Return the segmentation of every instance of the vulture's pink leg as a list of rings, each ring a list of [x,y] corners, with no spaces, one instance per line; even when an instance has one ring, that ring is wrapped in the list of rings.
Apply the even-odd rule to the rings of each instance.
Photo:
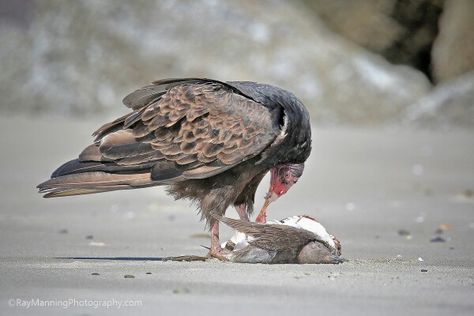
[[[260,223],[266,223],[267,213],[267,209],[270,203],[270,200],[268,199],[266,199],[265,202],[258,215],[256,218],[255,222]]]
[[[224,256],[224,252],[220,245],[219,236],[219,221],[215,219],[211,219],[210,223],[211,227],[211,246],[209,251],[208,256],[216,258],[223,261],[227,261],[227,260]]]

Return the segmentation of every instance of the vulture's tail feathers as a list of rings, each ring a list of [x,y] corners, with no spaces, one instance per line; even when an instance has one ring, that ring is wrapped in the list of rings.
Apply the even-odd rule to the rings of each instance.
[[[45,193],[44,198],[88,194],[118,190],[131,189],[157,185],[151,179],[150,172],[145,170],[129,170],[129,172],[115,173],[111,173],[110,167],[100,162],[81,162],[76,159],[66,163],[60,167],[52,174],[52,178],[38,185],[39,193]]]

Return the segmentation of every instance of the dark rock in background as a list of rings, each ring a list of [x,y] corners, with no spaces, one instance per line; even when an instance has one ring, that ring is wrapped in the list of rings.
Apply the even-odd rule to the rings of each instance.
[[[435,41],[432,52],[434,78],[439,82],[450,80],[469,71],[474,71],[474,1],[468,0],[450,0],[445,3],[442,19],[439,21],[440,27],[440,32]]]
[[[438,32],[438,20],[442,11],[444,0],[360,0],[356,1],[340,0],[302,0],[306,5],[312,8],[328,25],[331,29],[360,45],[383,56],[389,61],[395,64],[403,64],[411,66],[425,73],[428,77],[432,76],[430,67],[431,61],[431,48]]]

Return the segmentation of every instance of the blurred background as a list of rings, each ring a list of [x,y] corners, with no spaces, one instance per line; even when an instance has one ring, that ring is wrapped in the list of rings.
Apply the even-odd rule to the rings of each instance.
[[[286,88],[299,96],[310,110],[313,120],[320,124],[376,125],[395,124],[435,128],[474,127],[474,0],[374,0],[222,1],[212,0],[178,1],[170,0],[154,1],[148,0],[126,1],[0,0],[0,58],[2,66],[0,74],[1,116],[21,114],[46,116],[87,117],[100,114],[109,117],[127,111],[121,104],[122,97],[132,90],[159,78],[200,76],[228,80],[249,80],[274,84]]]

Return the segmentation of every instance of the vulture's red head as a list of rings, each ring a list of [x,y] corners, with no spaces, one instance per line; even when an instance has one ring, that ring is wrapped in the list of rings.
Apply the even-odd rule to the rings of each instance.
[[[259,214],[256,219],[256,221],[261,223],[266,221],[266,210],[269,205],[287,192],[297,182],[299,178],[302,174],[304,169],[304,164],[284,164],[282,165],[278,165],[272,168],[271,171],[270,187],[268,192],[265,198],[265,202]]]

